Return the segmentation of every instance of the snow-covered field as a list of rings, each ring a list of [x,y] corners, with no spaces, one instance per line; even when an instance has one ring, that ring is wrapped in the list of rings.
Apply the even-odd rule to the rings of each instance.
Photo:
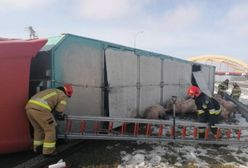
[[[242,103],[247,105],[248,103],[248,88],[243,88],[242,91],[241,95],[240,100]]]
[[[128,151],[120,151],[121,159],[121,163],[117,168],[176,168],[180,167],[197,168],[206,168],[210,167],[217,168],[244,168],[248,167],[248,146],[230,145],[214,145],[180,144],[169,144],[157,142],[150,143],[144,142],[134,142],[138,144],[142,144],[147,143],[151,148],[147,149]],[[248,104],[248,88],[242,90],[241,100],[244,104]],[[240,114],[236,114],[236,118],[239,122],[242,126],[247,121]]]

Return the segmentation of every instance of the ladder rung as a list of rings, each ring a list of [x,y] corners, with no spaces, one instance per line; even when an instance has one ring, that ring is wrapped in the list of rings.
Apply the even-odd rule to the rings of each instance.
[[[111,133],[112,133],[113,126],[113,122],[109,122],[108,127],[108,132]]]
[[[185,125],[182,129],[182,138],[183,140],[186,136],[186,129]]]
[[[126,128],[127,126],[125,122],[123,124],[122,122],[121,129],[121,135],[124,135],[126,132]]]
[[[138,135],[139,131],[139,125],[140,124],[136,123],[134,125],[134,131],[133,135],[136,136]]]
[[[160,123],[159,128],[158,136],[161,137],[163,133],[163,125],[161,124]]]
[[[80,124],[80,131],[82,135],[84,132],[85,132],[87,124],[86,121],[81,121]]]
[[[227,129],[226,135],[229,140],[231,137],[231,133],[232,133],[231,129]]]
[[[198,132],[198,128],[196,127],[194,127],[193,136],[195,140],[197,137]]]
[[[205,140],[207,140],[209,135],[209,127],[206,127],[205,132]]]
[[[151,124],[150,123],[146,125],[146,136],[148,136],[148,138],[151,134]]]

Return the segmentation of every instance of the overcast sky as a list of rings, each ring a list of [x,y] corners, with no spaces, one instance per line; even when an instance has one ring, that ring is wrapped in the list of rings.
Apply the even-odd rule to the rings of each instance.
[[[0,33],[0,37],[17,38],[28,38],[28,32],[24,27],[32,26],[40,38],[45,38],[59,35],[62,33],[69,33],[91,38],[107,41],[131,47],[134,47],[185,59],[189,57],[210,54],[227,55],[242,60],[248,60],[248,0],[0,0],[0,25],[1,29]]]

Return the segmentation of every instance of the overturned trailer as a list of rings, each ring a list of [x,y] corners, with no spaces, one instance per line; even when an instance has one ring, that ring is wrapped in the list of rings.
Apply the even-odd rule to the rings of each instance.
[[[198,64],[169,56],[110,43],[69,34],[65,34],[58,37],[50,38],[46,45],[32,61],[31,70],[31,95],[35,93],[37,89],[42,89],[48,87],[55,87],[64,83],[72,83],[74,87],[75,91],[74,95],[70,98],[66,112],[68,116],[65,122],[59,123],[58,138],[81,139],[98,139],[121,140],[145,140],[175,142],[204,143],[225,144],[248,144],[245,132],[248,127],[248,125],[240,125],[218,124],[217,135],[212,139],[209,129],[208,124],[188,121],[162,120],[152,120],[136,118],[142,116],[146,108],[152,105],[157,104],[163,105],[175,95],[179,101],[185,99],[186,94],[185,89],[192,84],[197,84],[207,95],[212,95],[214,88],[214,81],[215,67],[207,65]],[[205,127],[205,138],[199,140],[197,136],[198,127]]]
[[[201,83],[201,88],[210,94],[214,91],[214,81],[215,67],[213,66],[198,64],[184,60],[165,55],[137,49],[102,41],[78,36],[70,34],[64,34],[60,36],[49,38],[48,43],[44,46],[36,57],[32,59],[30,82],[30,97],[38,90],[48,87],[55,87],[64,83],[71,83],[74,87],[75,91],[73,96],[69,101],[66,113],[69,115],[84,116],[104,116],[124,118],[132,118],[142,116],[145,109],[149,106],[156,104],[164,105],[172,96],[176,96],[180,99],[184,99],[186,95],[185,89],[192,83]]]

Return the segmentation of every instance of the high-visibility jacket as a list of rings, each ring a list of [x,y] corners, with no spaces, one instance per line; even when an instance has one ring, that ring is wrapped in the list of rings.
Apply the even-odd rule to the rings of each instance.
[[[41,111],[45,111],[50,112],[54,110],[58,111],[59,112],[63,112],[65,109],[67,102],[67,97],[64,92],[58,89],[46,89],[46,90],[39,92],[32,97],[31,98],[28,102],[25,108],[26,110],[29,109],[35,109]]]
[[[218,86],[218,91],[223,92],[227,90],[228,88],[228,83],[224,81],[225,82],[220,83]]]
[[[200,115],[204,113],[206,114],[207,113],[210,115],[219,115],[221,111],[220,105],[214,98],[210,97],[209,97],[205,94],[202,92],[199,96],[195,98],[195,103],[197,107],[198,113]]]
[[[239,98],[241,94],[241,90],[239,86],[234,86],[236,87],[233,87],[231,95],[233,97],[235,97]]]
[[[208,96],[202,92],[199,96],[195,98],[195,103],[197,107],[198,113],[198,121],[201,122],[208,122],[208,124],[210,127],[212,133],[215,134],[217,133],[217,127],[214,125],[219,122],[219,117],[221,112],[221,108],[219,103],[213,98]],[[205,128],[203,127],[199,127],[198,134],[199,138],[203,138],[205,135]]]

